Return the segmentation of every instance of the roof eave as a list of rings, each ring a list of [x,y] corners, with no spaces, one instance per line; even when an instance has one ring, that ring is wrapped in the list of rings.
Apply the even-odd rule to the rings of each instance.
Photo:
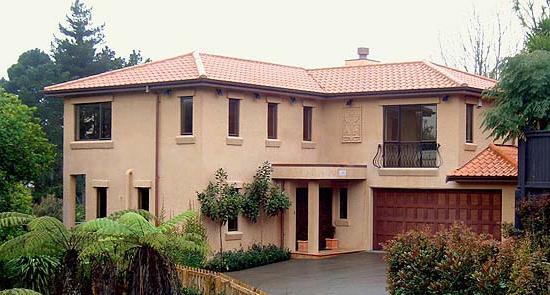
[[[409,89],[401,90],[361,92],[337,93],[328,93],[317,91],[310,91],[293,89],[259,85],[203,78],[188,80],[164,82],[134,84],[92,88],[86,88],[63,90],[44,90],[45,96],[56,96],[60,97],[89,95],[110,93],[133,92],[148,91],[172,88],[189,87],[219,87],[240,90],[256,91],[264,93],[281,94],[292,96],[298,96],[319,99],[347,99],[355,97],[422,97],[428,95],[436,96],[451,95],[468,95],[481,97],[482,90],[475,88],[462,86],[458,87],[442,88]]]
[[[513,184],[517,183],[517,176],[466,176],[448,175],[446,178],[446,182],[453,181],[459,183],[500,183]]]

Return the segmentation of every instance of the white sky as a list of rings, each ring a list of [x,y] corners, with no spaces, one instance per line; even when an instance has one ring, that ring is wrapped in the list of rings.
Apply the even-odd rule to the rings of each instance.
[[[498,9],[507,24],[516,27],[517,22],[511,10],[511,0],[361,0],[357,1],[291,0],[224,0],[182,1],[86,0],[92,6],[95,24],[106,23],[106,43],[120,55],[126,56],[133,49],[141,49],[144,55],[155,60],[189,52],[197,49],[205,52],[307,67],[341,66],[345,59],[354,58],[357,46],[371,47],[371,58],[386,62],[424,59],[440,61],[439,39],[451,40],[465,30],[474,8],[485,22],[490,22]],[[1,11],[2,45],[0,45],[0,76],[6,76],[6,69],[17,61],[18,56],[27,49],[38,48],[48,51],[54,34],[58,34],[58,25],[69,11],[71,0],[34,1],[30,0],[1,0]]]

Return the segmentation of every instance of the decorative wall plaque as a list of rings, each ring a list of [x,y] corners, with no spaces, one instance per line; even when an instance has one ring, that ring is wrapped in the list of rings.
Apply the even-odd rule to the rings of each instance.
[[[347,107],[343,108],[342,143],[359,143],[362,141],[361,130],[362,123],[361,108],[359,107]]]

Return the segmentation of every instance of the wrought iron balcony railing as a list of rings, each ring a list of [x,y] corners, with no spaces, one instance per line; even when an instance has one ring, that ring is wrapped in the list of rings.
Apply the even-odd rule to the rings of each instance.
[[[440,145],[435,142],[410,142],[402,143],[388,142],[383,144],[379,144],[377,152],[373,160],[373,165],[379,168],[383,167],[394,168],[439,168],[442,162],[439,150]]]

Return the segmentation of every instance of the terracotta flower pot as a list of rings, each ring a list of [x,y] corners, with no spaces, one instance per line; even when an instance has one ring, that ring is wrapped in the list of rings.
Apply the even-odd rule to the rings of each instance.
[[[303,241],[304,240],[298,240],[297,243],[298,243],[298,247],[297,251],[300,252],[308,252],[308,242],[307,240]]]
[[[333,250],[338,249],[338,239],[333,239],[327,238],[325,239],[326,243],[326,249]]]

